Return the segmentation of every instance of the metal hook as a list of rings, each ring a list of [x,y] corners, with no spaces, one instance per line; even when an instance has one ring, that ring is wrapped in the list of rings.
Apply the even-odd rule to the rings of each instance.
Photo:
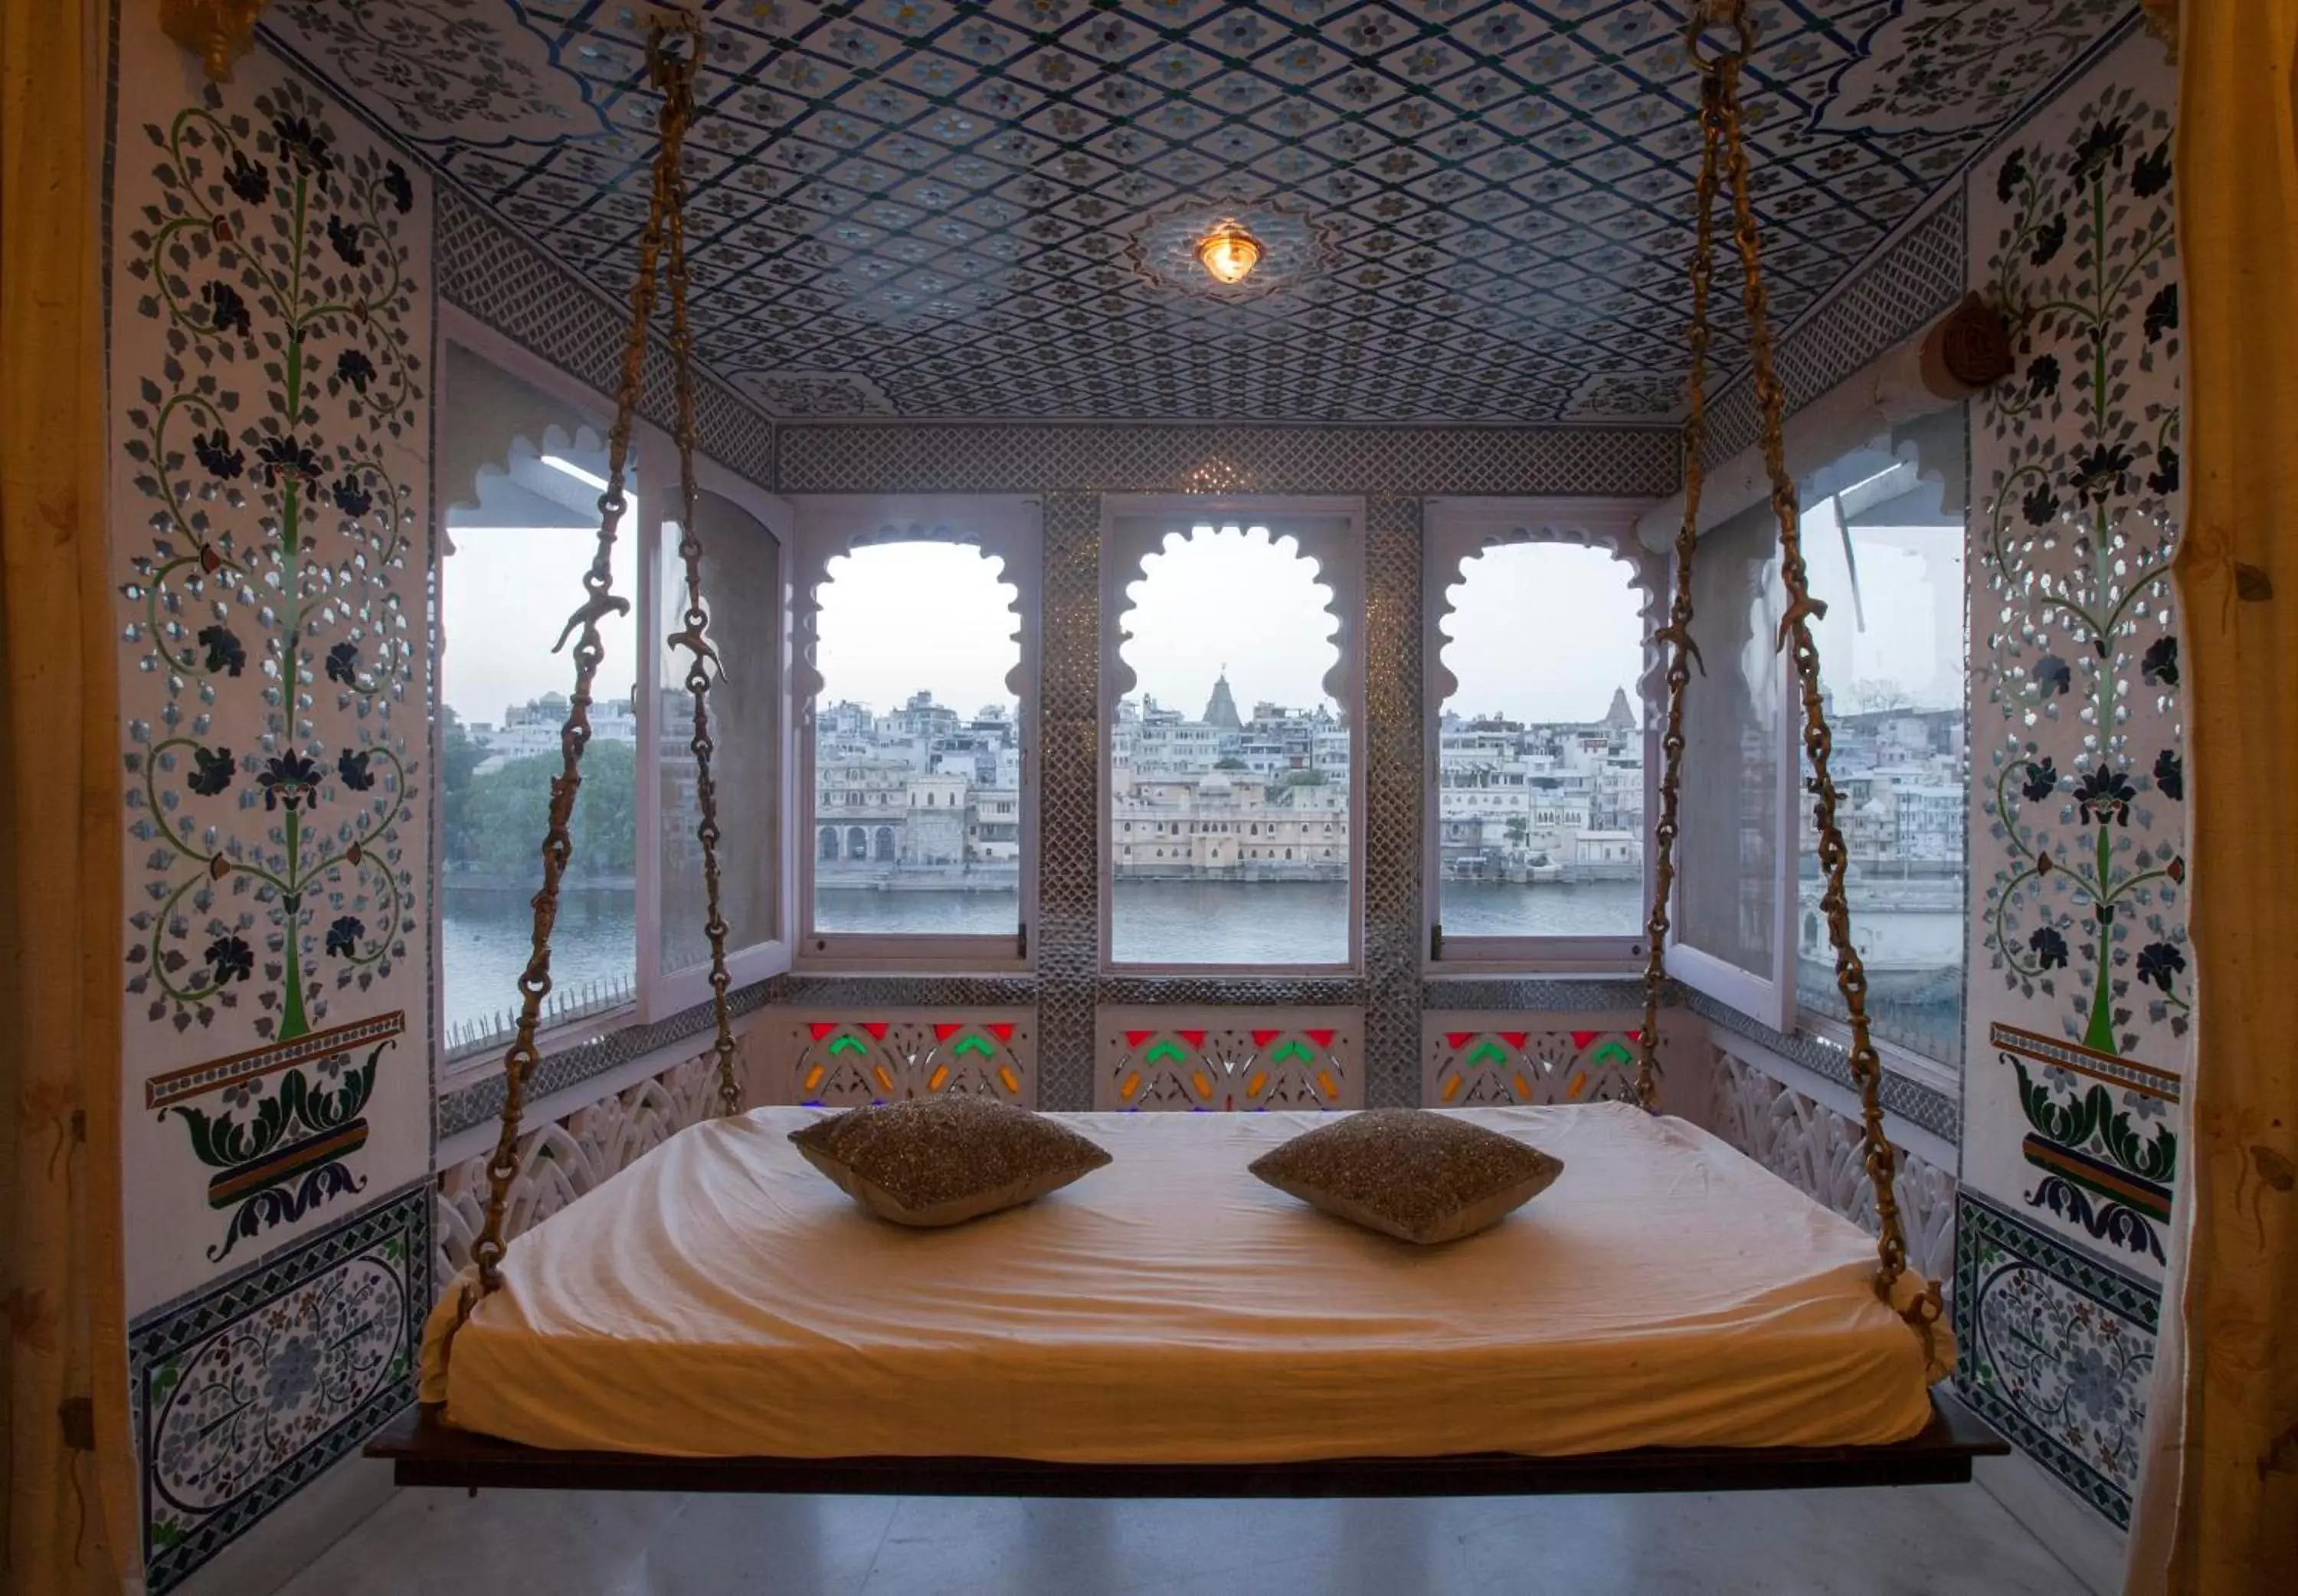
[[[571,615],[551,651],[555,653],[561,651],[578,627],[590,627],[609,614],[628,614],[632,608],[629,600],[607,592],[596,592]]]

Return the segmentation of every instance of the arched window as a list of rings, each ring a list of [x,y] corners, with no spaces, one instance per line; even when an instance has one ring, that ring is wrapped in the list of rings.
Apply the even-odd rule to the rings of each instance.
[[[1436,501],[1428,514],[1426,740],[1435,787],[1427,811],[1427,868],[1431,960],[1459,967],[1533,972],[1562,961],[1631,963],[1640,955],[1648,904],[1644,856],[1649,626],[1663,566],[1641,550],[1628,503],[1561,507],[1533,501]]]
[[[820,832],[819,846],[819,858],[827,861],[835,861],[839,856],[838,834],[835,827],[823,827]]]
[[[955,497],[938,499],[820,497],[798,500],[796,684],[812,734],[801,738],[800,801],[826,806],[839,790],[857,784],[872,794],[869,807],[906,809],[903,830],[879,832],[878,857],[905,890],[887,894],[819,875],[801,891],[801,960],[822,968],[1020,968],[1022,918],[1034,858],[1034,798],[1022,790],[1033,706],[1037,538],[1035,504],[1022,500]],[[980,846],[988,815],[998,816],[996,847]]]
[[[1344,827],[1354,807],[1352,773],[1362,762],[1356,631],[1362,618],[1362,508],[1355,501],[1107,497],[1103,498],[1101,706],[1106,739],[1109,832],[1135,819],[1177,838],[1197,834],[1205,811],[1234,816],[1243,835],[1276,837],[1311,807]],[[1266,880],[1204,876],[1193,849],[1175,848],[1162,868],[1104,856],[1106,948],[1113,965],[1345,969],[1357,960],[1360,889],[1340,849],[1331,861],[1303,858]],[[1334,748],[1335,729],[1346,728],[1346,751]]]
[[[560,736],[572,676],[568,655],[552,649],[596,550],[607,407],[569,405],[450,341],[440,468],[448,482],[445,551],[439,568],[442,881],[439,902],[443,1020],[449,1056],[480,1051],[500,1038],[491,1021],[517,1006],[515,984],[525,961],[551,780],[561,771]],[[606,660],[594,699],[553,952],[554,1016],[593,1013],[635,999],[638,976],[635,796],[640,767],[634,702],[604,684],[635,680],[639,630],[634,615],[608,615],[598,624]],[[639,552],[635,511],[626,510],[610,567],[616,592],[636,599]],[[643,497],[635,470],[626,494]]]
[[[612,402],[442,307],[436,470],[443,509],[437,574],[440,866],[441,1013],[448,1062],[496,1050],[496,1017],[514,1011],[545,821],[574,676],[569,653],[555,650],[597,550]],[[642,425],[634,434],[609,570],[615,594],[630,608],[598,617],[601,649],[554,944],[549,1026],[582,1019],[595,1036],[602,1011],[634,1004],[633,1021],[661,1019],[709,997],[687,656],[666,640],[686,627],[685,530],[673,519],[677,453],[666,438]],[[778,923],[784,634],[783,562],[788,508],[703,455],[695,458],[703,613],[715,661],[709,697],[721,828],[716,848],[730,976],[744,986],[787,966],[786,930]],[[639,927],[659,928],[641,947]]]
[[[847,835],[848,857],[855,860],[865,860],[868,856],[867,834],[863,827],[849,827]]]

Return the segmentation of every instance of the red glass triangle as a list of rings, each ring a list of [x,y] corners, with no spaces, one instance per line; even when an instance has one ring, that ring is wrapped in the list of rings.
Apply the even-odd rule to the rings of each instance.
[[[1259,1047],[1264,1047],[1284,1033],[1278,1030],[1255,1030],[1251,1034],[1255,1046]]]
[[[839,1028],[839,1023],[834,1021],[810,1021],[808,1028],[813,1039],[819,1041],[831,1035]]]
[[[1528,1040],[1529,1033],[1525,1031],[1498,1033],[1510,1046],[1520,1051],[1524,1049]]]
[[[883,1040],[889,1028],[889,1021],[864,1022],[861,1028],[874,1039]]]
[[[1305,1034],[1321,1048],[1329,1050],[1336,1032],[1332,1029],[1309,1030]]]
[[[1207,1033],[1204,1030],[1183,1030],[1176,1033],[1189,1044],[1192,1048],[1202,1051]]]

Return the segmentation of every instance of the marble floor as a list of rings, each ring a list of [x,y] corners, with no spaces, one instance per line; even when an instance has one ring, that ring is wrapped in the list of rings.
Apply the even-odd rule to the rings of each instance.
[[[2087,1596],[2086,1589],[1983,1490],[1973,1485],[1898,1490],[1439,1501],[1209,1502],[728,1497],[629,1494],[401,1492],[286,1587],[287,1596],[415,1596],[446,1591],[517,1592],[520,1596],[1664,1596],[1756,1592],[1817,1596]]]

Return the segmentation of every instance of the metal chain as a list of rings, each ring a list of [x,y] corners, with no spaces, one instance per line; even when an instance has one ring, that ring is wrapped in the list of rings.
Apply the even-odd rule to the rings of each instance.
[[[698,493],[693,461],[697,428],[683,217],[687,193],[682,166],[674,161],[670,167],[666,269],[672,315],[669,345],[673,357],[675,401],[674,434],[681,467],[681,543],[686,594],[682,630],[665,640],[690,654],[685,684],[692,699],[693,727],[689,747],[696,765],[697,837],[702,848],[715,1033],[716,1087],[720,1115],[731,1117],[742,1112],[742,1093],[735,1065],[736,1048],[728,1001],[730,980],[725,955],[726,923],[723,916],[717,845],[720,838],[707,699],[718,657],[707,639],[708,614],[703,603],[703,546],[698,534]],[[666,99],[680,101],[682,122],[690,118],[695,59],[673,57],[662,51],[659,28],[649,43],[649,59]]]
[[[1778,646],[1789,649],[1798,681],[1824,889],[1822,901],[1851,1034],[1849,1062],[1860,1094],[1864,1166],[1876,1205],[1879,1261],[1873,1285],[1880,1299],[1891,1305],[1906,1269],[1906,1247],[1895,1189],[1897,1154],[1886,1134],[1881,1096],[1882,1064],[1872,1041],[1864,963],[1853,940],[1846,886],[1847,850],[1838,819],[1839,795],[1831,771],[1832,738],[1822,695],[1820,659],[1809,623],[1825,615],[1825,606],[1812,598],[1800,540],[1800,514],[1796,485],[1784,467],[1784,393],[1779,379],[1740,107],[1740,75],[1755,41],[1744,0],[1707,0],[1694,8],[1688,36],[1691,55],[1705,78],[1702,118],[1711,149],[1719,131],[1731,181],[1734,242],[1740,262],[1752,372],[1761,416],[1761,448],[1780,537],[1781,575],[1789,602],[1779,629]],[[1940,1286],[1933,1281],[1900,1312],[1922,1337],[1927,1366],[1938,1366],[1937,1326],[1941,1317]],[[1680,562],[1694,535],[1701,465],[1695,451],[1687,461],[1687,517],[1678,545]],[[1709,26],[1728,27],[1738,35],[1738,47],[1707,57],[1700,50],[1700,36]],[[1696,274],[1693,347],[1704,354],[1707,333]],[[1671,674],[1671,732],[1680,737],[1681,693]],[[1697,420],[1704,402],[1696,364],[1691,404]],[[1664,795],[1663,824],[1674,821],[1672,790]]]
[[[1652,648],[1668,647],[1666,719],[1662,739],[1664,758],[1655,833],[1654,892],[1648,919],[1643,1016],[1634,1091],[1639,1105],[1656,1112],[1659,1016],[1666,980],[1665,950],[1670,922],[1669,905],[1674,880],[1674,847],[1679,832],[1684,705],[1693,664],[1703,664],[1689,630],[1693,617],[1692,579],[1704,477],[1703,456],[1707,434],[1705,388],[1711,333],[1709,309],[1714,266],[1714,209],[1720,185],[1721,153],[1724,136],[1717,77],[1711,72],[1705,81],[1700,120],[1703,133],[1702,161],[1696,185],[1697,236],[1691,269],[1690,409],[1683,431],[1686,509],[1675,542],[1675,583],[1668,623],[1653,633]]]
[[[542,882],[533,901],[531,957],[517,983],[523,1002],[514,1039],[504,1055],[505,1095],[497,1144],[487,1166],[489,1194],[481,1233],[471,1247],[478,1289],[463,1294],[458,1327],[480,1298],[500,1287],[508,1195],[517,1172],[517,1147],[526,1087],[539,1056],[535,1040],[544,1002],[552,988],[550,941],[558,910],[560,884],[573,846],[568,828],[581,782],[579,765],[591,737],[591,690],[605,651],[597,624],[606,615],[629,613],[631,601],[612,591],[611,558],[628,503],[625,492],[630,444],[641,385],[649,329],[656,307],[658,263],[673,219],[681,149],[691,112],[691,93],[665,93],[659,119],[661,145],[655,162],[651,203],[641,240],[639,267],[630,294],[631,313],[608,444],[608,483],[598,501],[601,518],[592,561],[583,580],[588,597],[567,621],[553,650],[559,651],[574,634],[575,680],[561,735],[562,770],[552,781],[547,829],[541,847]],[[660,23],[649,47],[658,85],[669,56],[660,50]]]
[[[1742,138],[1735,70],[1723,74],[1724,120],[1735,219],[1734,238],[1743,268],[1743,301],[1748,319],[1751,364],[1762,419],[1762,451],[1781,540],[1781,572],[1789,603],[1779,629],[1779,646],[1790,649],[1798,677],[1805,720],[1803,741],[1812,772],[1810,782],[1824,889],[1821,902],[1835,956],[1837,984],[1845,1005],[1851,1036],[1849,1063],[1860,1093],[1865,1167],[1876,1206],[1879,1261],[1874,1283],[1877,1295],[1889,1305],[1906,1269],[1906,1247],[1895,1189],[1897,1153],[1886,1136],[1881,1095],[1882,1064],[1872,1041],[1864,962],[1853,939],[1847,890],[1847,848],[1838,819],[1839,794],[1831,772],[1832,737],[1822,694],[1820,659],[1809,623],[1824,616],[1825,606],[1812,598],[1800,540],[1800,517],[1796,485],[1785,468],[1783,445],[1784,393],[1777,374],[1748,160]],[[1902,1312],[1922,1336],[1927,1362],[1936,1362],[1936,1328],[1942,1313],[1940,1285],[1932,1281]],[[1743,0],[1730,0],[1735,11],[1742,11]]]

